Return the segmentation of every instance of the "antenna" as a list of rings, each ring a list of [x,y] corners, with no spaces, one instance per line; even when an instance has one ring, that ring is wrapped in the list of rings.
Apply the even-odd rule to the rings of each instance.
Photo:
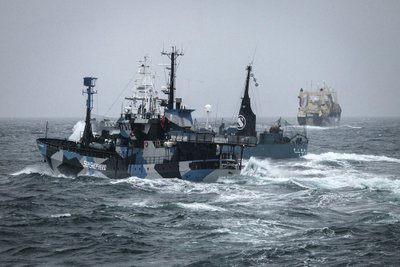
[[[45,138],[47,138],[49,128],[48,127],[48,121],[46,121],[45,132]]]
[[[218,112],[219,104],[217,101],[216,111],[214,123],[214,126],[218,125],[217,124],[217,118]]]
[[[257,48],[257,45],[254,50],[253,56],[252,60],[250,64],[252,65],[254,62],[255,57]]]
[[[206,125],[206,129],[209,128],[210,128],[209,121],[209,115],[212,109],[211,105],[210,104],[206,104],[205,107],[204,107],[207,114]]]

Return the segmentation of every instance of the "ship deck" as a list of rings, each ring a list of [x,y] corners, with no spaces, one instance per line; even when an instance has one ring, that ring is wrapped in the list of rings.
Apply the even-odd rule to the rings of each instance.
[[[97,157],[106,158],[119,157],[117,153],[114,151],[108,151],[103,149],[99,149],[90,147],[91,148],[84,147],[80,144],[75,142],[64,139],[44,138],[40,138],[36,140],[39,143],[47,144],[46,145],[55,149],[60,149],[67,150],[69,151],[78,153],[85,156],[93,156]]]

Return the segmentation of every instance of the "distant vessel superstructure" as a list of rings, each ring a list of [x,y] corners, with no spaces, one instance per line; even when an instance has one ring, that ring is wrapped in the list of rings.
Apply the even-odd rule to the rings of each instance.
[[[325,86],[315,91],[306,91],[300,88],[299,97],[299,109],[297,118],[299,125],[323,126],[327,126],[338,125],[341,118],[341,114],[342,110],[339,104],[337,99],[337,95],[336,91],[329,87]]]

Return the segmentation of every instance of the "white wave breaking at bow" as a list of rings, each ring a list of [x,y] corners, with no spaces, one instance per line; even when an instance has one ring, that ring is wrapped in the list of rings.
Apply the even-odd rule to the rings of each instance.
[[[10,175],[15,176],[17,176],[25,174],[37,174],[55,177],[62,178],[71,178],[73,179],[75,177],[71,177],[61,174],[57,174],[59,175],[54,174],[51,169],[47,166],[43,164],[37,164],[35,165],[30,165],[25,167],[21,170],[10,174]]]
[[[82,134],[84,131],[85,126],[85,122],[83,121],[78,121],[74,126],[72,130],[73,130],[73,133],[69,136],[68,140],[71,141],[77,142],[80,141]]]

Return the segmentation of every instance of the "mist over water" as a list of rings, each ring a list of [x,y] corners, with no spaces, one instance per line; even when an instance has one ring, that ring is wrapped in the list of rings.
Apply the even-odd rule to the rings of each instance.
[[[343,120],[341,126],[328,128],[308,127],[309,154],[300,159],[276,160],[250,157],[240,175],[230,178],[221,177],[216,183],[196,183],[172,179],[141,179],[134,177],[119,180],[85,177],[54,176],[40,156],[34,139],[43,135],[39,130],[45,124],[45,120],[1,120],[0,145],[2,149],[0,165],[0,265],[97,265],[142,266],[289,266],[351,265],[355,266],[378,265],[395,266],[400,260],[398,253],[400,246],[400,163],[399,118],[355,118]],[[79,120],[49,121],[50,129],[49,135],[68,138]]]

